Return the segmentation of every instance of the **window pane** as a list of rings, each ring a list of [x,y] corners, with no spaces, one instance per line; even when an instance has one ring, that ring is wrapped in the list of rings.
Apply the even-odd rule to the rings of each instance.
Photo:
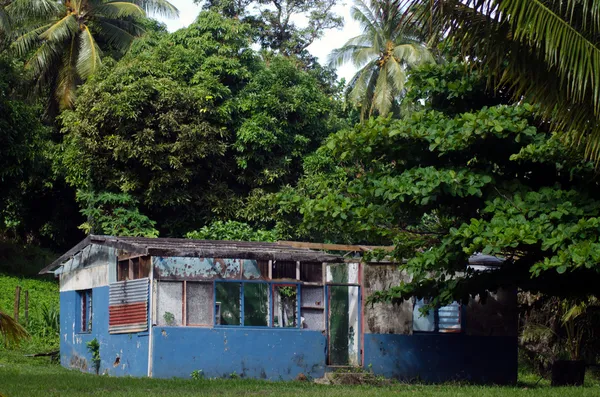
[[[158,284],[158,295],[157,299],[158,311],[158,318],[155,320],[159,326],[180,326],[182,323],[183,282],[172,282],[160,281]]]
[[[269,300],[268,285],[265,283],[244,283],[244,326],[268,326],[269,312]]]
[[[213,283],[203,283],[187,282],[186,298],[187,298],[186,306],[187,312],[187,325],[213,325]]]
[[[241,287],[239,283],[216,283],[216,305],[218,306],[217,315],[218,313],[217,323],[223,325],[241,325],[240,317],[241,303],[240,304]]]
[[[297,289],[296,285],[291,286],[275,285],[273,288],[274,311],[273,316],[273,327],[298,327],[297,319],[298,317],[297,308]]]
[[[435,315],[434,310],[430,310],[428,314],[424,315],[420,310],[426,303],[423,299],[420,299],[415,301],[413,312],[413,331],[428,332],[435,332]]]
[[[461,328],[461,321],[460,310],[461,306],[457,302],[453,302],[452,304],[438,308],[438,313],[438,327],[440,332],[460,332]]]

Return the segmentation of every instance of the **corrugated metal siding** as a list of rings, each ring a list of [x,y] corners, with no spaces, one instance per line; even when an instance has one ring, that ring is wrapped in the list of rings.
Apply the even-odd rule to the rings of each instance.
[[[438,323],[440,332],[460,332],[461,328],[461,306],[456,302],[451,304],[443,307],[438,308]]]
[[[110,284],[109,299],[109,333],[129,333],[146,331],[148,328],[148,304],[149,278],[117,282]]]

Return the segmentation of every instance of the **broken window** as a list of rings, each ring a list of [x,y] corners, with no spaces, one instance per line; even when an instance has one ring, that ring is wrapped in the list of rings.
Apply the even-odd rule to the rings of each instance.
[[[216,323],[222,325],[241,325],[241,283],[225,282],[216,282],[216,303],[217,311],[219,315],[216,320]]]
[[[91,332],[92,328],[92,290],[84,290],[82,291],[78,291],[79,305],[79,310],[80,314],[79,319],[79,332],[87,333]]]
[[[182,325],[183,315],[183,282],[161,281],[158,284],[157,299],[157,317],[154,321],[159,325],[164,326],[178,326]]]
[[[298,289],[296,284],[289,285],[273,285],[273,327],[298,327],[298,300],[297,291]]]
[[[193,282],[186,282],[186,324],[194,326],[211,325],[213,324],[213,303],[214,296],[213,283]]]
[[[415,302],[413,312],[413,331],[418,332],[431,332],[454,333],[461,331],[461,306],[458,302],[454,302],[449,305],[434,309],[429,310],[427,314],[421,313],[421,308],[428,303],[427,299],[417,299]]]
[[[149,277],[151,264],[151,260],[149,256],[137,256],[139,257],[119,258],[117,266],[117,281],[131,280]]]

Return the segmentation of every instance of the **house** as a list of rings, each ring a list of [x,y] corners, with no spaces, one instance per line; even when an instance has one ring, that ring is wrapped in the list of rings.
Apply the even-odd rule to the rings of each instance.
[[[512,290],[490,294],[484,306],[474,299],[467,305],[452,304],[423,315],[418,309],[424,302],[410,300],[400,304],[364,304],[369,295],[407,279],[392,262],[366,263],[312,248],[363,251],[371,247],[324,245],[292,242],[270,243],[102,236],[90,235],[39,273],[53,273],[60,278],[60,353],[62,366],[90,372],[96,371],[87,343],[95,339],[99,342],[99,373],[117,376],[189,377],[194,370],[206,377],[225,377],[235,373],[241,377],[291,381],[301,374],[317,379],[335,367],[360,366],[382,376],[408,381],[438,382],[452,380],[505,384],[515,383],[517,374],[516,294]],[[499,265],[494,258],[473,258],[470,265],[485,270]]]

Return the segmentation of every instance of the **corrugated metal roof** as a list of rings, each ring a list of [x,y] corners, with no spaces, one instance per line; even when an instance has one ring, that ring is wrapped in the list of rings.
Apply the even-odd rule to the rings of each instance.
[[[90,235],[48,266],[41,270],[40,274],[48,273],[64,263],[90,244],[112,247],[134,254],[160,256],[244,259],[267,260],[285,260],[311,262],[343,262],[343,257],[305,248],[297,248],[281,243],[248,242],[211,240],[199,240],[172,238],[121,237]]]
[[[147,278],[118,282],[110,284],[109,297],[109,333],[119,333],[140,332],[148,330],[148,311],[149,279]]]

